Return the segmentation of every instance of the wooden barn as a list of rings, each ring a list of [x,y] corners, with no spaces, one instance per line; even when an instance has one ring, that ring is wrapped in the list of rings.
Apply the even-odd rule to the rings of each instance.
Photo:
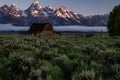
[[[49,23],[36,23],[32,24],[32,25],[29,30],[28,33],[36,36],[60,36],[60,34],[54,31],[52,25]]]

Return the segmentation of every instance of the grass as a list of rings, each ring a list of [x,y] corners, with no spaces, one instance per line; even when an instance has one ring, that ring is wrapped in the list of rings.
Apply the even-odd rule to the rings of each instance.
[[[0,80],[35,80],[39,79],[46,80],[118,80],[120,79],[119,75],[120,73],[118,70],[120,69],[120,64],[120,38],[115,38],[105,37],[99,38],[101,37],[83,38],[79,38],[61,37],[57,38],[53,37],[29,37],[17,35],[0,35]]]

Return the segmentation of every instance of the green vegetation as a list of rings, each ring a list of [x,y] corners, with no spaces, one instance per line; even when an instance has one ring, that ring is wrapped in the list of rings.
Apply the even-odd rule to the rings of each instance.
[[[50,38],[44,37],[46,38],[28,37],[23,37],[8,35],[4,36],[0,36],[0,80],[119,80],[120,78],[120,38],[114,37],[116,38],[66,38],[60,37],[62,38]]]
[[[110,36],[120,36],[120,5],[116,6],[115,6],[112,12],[110,12],[110,14],[108,24],[108,29]]]

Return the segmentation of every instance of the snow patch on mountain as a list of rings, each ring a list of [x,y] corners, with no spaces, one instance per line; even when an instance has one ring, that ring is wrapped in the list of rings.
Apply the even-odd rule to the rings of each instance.
[[[22,14],[21,16],[26,17],[28,16],[24,10],[23,9]]]
[[[36,16],[34,17],[38,16],[38,12],[39,11],[36,10],[32,11],[32,16]]]

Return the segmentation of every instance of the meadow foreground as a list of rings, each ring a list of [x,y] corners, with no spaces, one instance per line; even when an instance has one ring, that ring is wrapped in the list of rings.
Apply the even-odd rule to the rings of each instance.
[[[58,38],[46,37],[42,38],[34,37],[21,37],[17,35],[0,35],[0,80],[119,80],[120,78],[120,50],[120,38],[66,38],[62,37]]]

